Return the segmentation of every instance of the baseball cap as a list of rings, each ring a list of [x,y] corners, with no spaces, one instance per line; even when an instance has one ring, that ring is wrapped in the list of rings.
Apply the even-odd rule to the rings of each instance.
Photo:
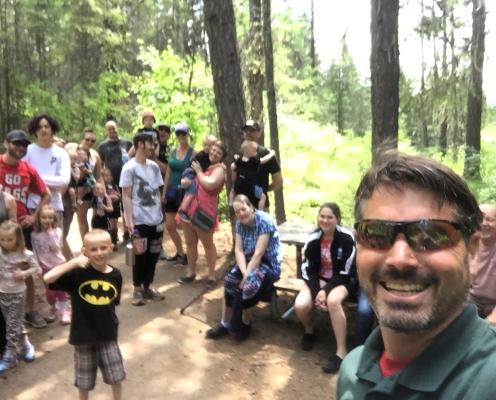
[[[184,122],[178,122],[174,127],[174,131],[177,132],[184,132],[189,133],[189,129],[188,125]]]
[[[260,126],[258,122],[254,120],[247,120],[245,124],[244,124],[242,128],[243,130],[248,129],[252,129],[258,131],[260,131]]]
[[[157,129],[160,130],[168,130],[166,131],[171,132],[171,130],[170,125],[169,125],[165,123],[162,122],[157,124]]]
[[[11,131],[6,135],[5,140],[8,142],[22,142],[28,144],[32,143],[31,142],[28,136],[24,131],[16,129]]]
[[[155,117],[153,111],[149,110],[145,110],[142,114],[142,120],[146,117],[152,117],[155,122]]]

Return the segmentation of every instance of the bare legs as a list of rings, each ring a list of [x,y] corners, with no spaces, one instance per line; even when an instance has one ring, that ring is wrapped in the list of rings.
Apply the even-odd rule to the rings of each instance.
[[[346,335],[347,325],[346,316],[343,309],[342,304],[348,295],[348,292],[345,286],[340,285],[331,290],[327,298],[327,307],[330,318],[331,326],[335,336],[336,342],[336,354],[342,359],[347,354],[346,345]],[[313,327],[310,315],[313,308],[313,301],[310,290],[306,284],[303,289],[299,292],[295,301],[295,313],[305,329],[305,333],[313,333]]]
[[[217,253],[215,244],[213,240],[213,230],[206,232],[201,231],[195,228],[191,224],[185,223],[183,225],[183,230],[185,237],[188,262],[188,276],[196,275],[196,264],[198,256],[198,252],[197,248],[198,244],[199,239],[204,247],[208,270],[208,278],[215,278],[215,268],[217,257]]]
[[[82,241],[84,239],[84,235],[88,232],[89,228],[87,217],[88,211],[90,207],[90,203],[86,201],[81,204],[78,204],[76,210],[77,217],[79,229]]]
[[[168,233],[176,248],[176,253],[181,256],[184,255],[183,247],[182,244],[182,240],[180,236],[177,231],[177,225],[175,219],[175,217],[176,213],[166,213],[166,228]]]

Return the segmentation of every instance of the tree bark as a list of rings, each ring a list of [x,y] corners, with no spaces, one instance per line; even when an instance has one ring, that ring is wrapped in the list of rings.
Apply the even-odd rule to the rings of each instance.
[[[276,99],[276,94],[274,80],[274,73],[273,50],[271,26],[271,0],[263,0],[263,27],[264,41],[265,63],[265,70],[267,90],[267,97],[271,147],[275,152],[278,159],[281,162],[279,147],[278,130]],[[280,224],[286,221],[283,191],[282,188],[275,191],[275,210],[277,223]]]
[[[245,119],[245,103],[242,86],[240,65],[236,32],[235,18],[232,0],[204,0],[204,11],[205,25],[208,36],[216,108],[217,112],[220,137],[227,147],[229,153],[225,163],[229,167],[233,159],[233,154],[239,150],[242,138],[241,132]],[[232,185],[230,173],[227,173],[227,188],[228,193]]]
[[[372,121],[372,149],[373,159],[377,152],[386,148],[397,148],[398,136],[399,81],[398,21],[399,5],[399,0],[371,0],[371,37],[372,43],[370,63],[371,69],[371,99]]]
[[[248,52],[247,56],[248,76],[248,80],[250,103],[249,117],[260,122],[262,129],[264,125],[263,120],[263,94],[264,84],[263,67],[264,63],[263,56],[262,30],[261,11],[261,0],[249,0],[249,6],[250,24]]]
[[[484,55],[485,37],[485,4],[484,0],[473,0],[472,23],[471,58],[470,79],[470,85],[467,100],[466,133],[465,159],[464,166],[464,178],[480,179],[480,158],[481,138],[480,134],[483,93],[482,90],[482,79]]]
[[[311,11],[310,26],[311,30],[310,47],[310,51],[311,65],[314,70],[317,65],[316,55],[315,44],[315,31],[314,24],[315,20],[314,15],[314,0],[311,0]]]

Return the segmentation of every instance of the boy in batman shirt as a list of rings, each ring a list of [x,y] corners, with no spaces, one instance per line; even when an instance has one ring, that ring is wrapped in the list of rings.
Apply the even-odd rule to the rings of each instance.
[[[88,399],[89,391],[94,388],[98,365],[100,368],[104,382],[111,385],[114,400],[121,399],[122,393],[121,382],[126,378],[121,353],[117,343],[118,321],[115,311],[115,306],[119,304],[122,284],[122,276],[119,270],[106,263],[113,249],[111,238],[108,232],[100,229],[95,229],[85,234],[81,255],[54,268],[44,276],[44,280],[52,290],[62,290],[68,292],[71,296],[72,312],[72,321],[70,331],[69,343],[75,346],[75,386],[79,389],[79,399]]]

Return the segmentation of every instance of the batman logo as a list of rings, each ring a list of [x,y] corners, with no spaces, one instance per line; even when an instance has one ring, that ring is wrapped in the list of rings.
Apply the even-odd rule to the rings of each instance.
[[[99,306],[104,305],[109,305],[117,296],[117,291],[114,285],[113,285],[107,281],[97,280],[91,280],[81,283],[78,292],[80,297],[85,301],[90,304]]]

